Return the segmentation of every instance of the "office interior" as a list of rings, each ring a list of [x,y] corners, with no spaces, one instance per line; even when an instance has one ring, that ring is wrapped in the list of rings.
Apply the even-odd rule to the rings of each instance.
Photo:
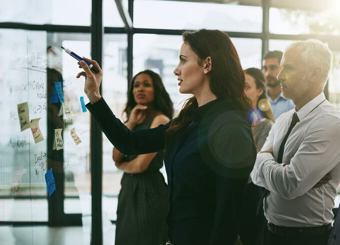
[[[123,110],[126,102],[128,85],[133,75],[142,69],[152,69],[160,74],[178,112],[188,96],[180,94],[173,71],[178,61],[178,52],[182,40],[181,35],[183,31],[205,28],[222,30],[228,33],[237,48],[243,68],[255,67],[260,68],[263,55],[269,50],[284,50],[291,42],[313,38],[326,42],[334,53],[333,67],[325,92],[327,98],[339,108],[340,104],[340,2],[333,0],[283,0],[190,0],[186,1],[166,0],[14,0],[2,1],[0,11],[0,53],[1,57],[0,74],[0,112],[0,244],[9,245],[83,244],[104,245],[114,244],[117,200],[122,172],[116,169],[111,157],[112,145],[101,132],[99,126],[84,108],[81,101],[87,102],[83,87],[83,80],[75,77],[80,70],[76,61],[59,47],[64,46],[82,56],[91,57],[102,64],[104,76],[102,86],[102,92],[111,109],[124,121]],[[36,143],[30,129],[21,130],[17,106],[22,103],[28,103],[30,119],[37,119],[43,139]],[[50,150],[58,147],[50,139],[52,123],[61,124],[63,143],[57,154],[51,155]],[[63,98],[50,94],[49,79],[57,75],[62,82]],[[55,171],[55,189],[51,195],[46,179],[46,173],[52,166]],[[63,103],[50,109],[51,97]],[[62,122],[54,122],[55,114],[64,113]],[[76,133],[80,142],[73,139]],[[51,73],[51,68],[59,74]]]

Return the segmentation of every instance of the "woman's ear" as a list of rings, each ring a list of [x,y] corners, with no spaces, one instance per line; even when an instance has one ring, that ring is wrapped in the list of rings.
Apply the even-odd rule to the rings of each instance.
[[[209,73],[211,71],[212,67],[212,60],[210,56],[208,56],[203,62],[203,70],[205,74]]]
[[[257,93],[258,99],[264,92],[265,91],[261,88],[257,88]]]

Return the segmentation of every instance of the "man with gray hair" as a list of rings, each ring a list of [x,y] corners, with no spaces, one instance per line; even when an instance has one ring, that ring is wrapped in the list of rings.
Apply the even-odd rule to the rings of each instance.
[[[282,59],[280,72],[278,77],[281,82],[282,89],[284,96],[293,100],[296,108],[282,114],[274,124],[262,149],[258,154],[251,176],[253,183],[270,191],[263,201],[265,216],[268,222],[265,233],[265,245],[300,245],[304,244],[313,245],[326,245],[333,218],[332,210],[336,193],[336,188],[340,182],[340,156],[339,152],[340,138],[340,114],[325,97],[323,91],[331,68],[332,54],[328,47],[320,41],[314,40],[307,40],[294,43],[288,47]]]

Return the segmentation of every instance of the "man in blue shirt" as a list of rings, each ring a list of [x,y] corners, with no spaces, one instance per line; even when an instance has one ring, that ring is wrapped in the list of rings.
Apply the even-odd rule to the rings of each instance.
[[[270,51],[264,56],[263,65],[263,71],[265,78],[265,82],[267,93],[272,109],[275,120],[284,112],[291,110],[294,106],[293,102],[282,95],[281,87],[280,82],[277,78],[280,70],[280,64],[282,56],[282,51]]]

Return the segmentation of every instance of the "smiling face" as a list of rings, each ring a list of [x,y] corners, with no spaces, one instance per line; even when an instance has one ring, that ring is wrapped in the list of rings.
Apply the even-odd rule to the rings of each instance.
[[[141,72],[134,80],[133,87],[133,91],[132,89],[134,99],[137,104],[146,105],[150,105],[154,100],[154,88],[152,79],[149,75],[142,73]]]
[[[182,93],[198,94],[202,91],[206,77],[204,69],[205,68],[201,65],[201,61],[194,51],[193,51],[188,43],[184,42],[181,47],[180,51],[180,55],[179,57],[180,61],[174,71],[175,74],[178,78],[179,91]]]

